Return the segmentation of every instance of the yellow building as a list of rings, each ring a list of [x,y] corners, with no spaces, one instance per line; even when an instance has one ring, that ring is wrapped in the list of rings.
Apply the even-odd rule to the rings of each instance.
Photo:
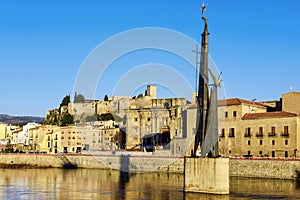
[[[7,124],[3,123],[0,123],[0,139],[6,139],[6,130]]]
[[[79,153],[82,151],[83,147],[82,137],[81,134],[78,133],[78,130],[76,126],[72,125],[73,126],[60,127],[61,135],[61,142],[62,152],[65,153]]]
[[[252,156],[259,157],[263,156],[274,157],[289,157],[294,156],[294,151],[300,147],[297,143],[299,130],[299,118],[297,114],[283,111],[267,112],[267,105],[240,99],[230,99],[223,101],[219,101],[219,115],[225,117],[220,119],[224,121],[219,124],[219,129],[220,137],[219,141],[220,153],[225,156]]]
[[[120,145],[118,142],[117,137],[120,131],[119,128],[115,128],[115,122],[111,120],[107,120],[109,121],[100,121],[92,122],[88,124],[84,124],[76,125],[78,133],[81,139],[84,146],[84,150],[89,151],[99,151],[114,150],[118,149]]]
[[[300,119],[299,115],[300,107],[300,93],[293,92],[283,95],[281,101],[272,101],[260,103],[237,98],[222,100],[218,102],[219,130],[219,148],[221,156],[230,156],[281,157],[292,157],[297,156],[297,153],[300,148]],[[187,125],[185,130],[190,138],[194,137],[195,131],[196,105],[192,105],[187,110]]]
[[[30,130],[30,140],[33,145],[32,147],[36,152],[52,154],[55,154],[63,151],[63,149],[61,143],[61,127],[57,126],[49,125],[44,125],[37,128],[31,129]]]

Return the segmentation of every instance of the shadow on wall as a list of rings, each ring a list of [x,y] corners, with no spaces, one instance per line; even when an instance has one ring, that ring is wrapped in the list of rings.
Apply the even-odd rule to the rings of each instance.
[[[121,199],[123,199],[125,195],[126,191],[126,184],[129,183],[129,171],[130,155],[121,155],[120,160],[119,184],[119,188],[118,193],[119,194],[115,195]]]

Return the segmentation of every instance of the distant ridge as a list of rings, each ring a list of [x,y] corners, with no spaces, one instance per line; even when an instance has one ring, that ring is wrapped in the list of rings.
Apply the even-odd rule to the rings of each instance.
[[[5,114],[0,114],[0,122],[15,125],[24,125],[28,123],[29,122],[31,122],[42,123],[44,119],[45,118],[33,116],[12,116]]]

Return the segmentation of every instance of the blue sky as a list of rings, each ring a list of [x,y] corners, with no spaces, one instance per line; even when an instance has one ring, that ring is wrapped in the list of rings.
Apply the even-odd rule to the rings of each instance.
[[[201,0],[152,0],[66,1],[50,0],[40,1],[36,0],[18,1],[0,1],[0,42],[1,96],[0,112],[15,115],[33,115],[44,116],[47,109],[52,109],[58,106],[64,96],[73,92],[73,86],[79,69],[83,61],[98,44],[115,34],[134,28],[151,27],[161,27],[176,30],[200,42],[203,25],[200,12]],[[209,19],[209,26],[210,54],[223,76],[227,97],[238,97],[248,99],[257,99],[257,101],[279,99],[283,93],[287,93],[291,83],[294,91],[300,91],[299,73],[300,69],[300,1],[294,0],[281,1],[277,0],[244,0],[240,1],[232,0],[207,0],[208,6],[206,15]],[[105,94],[111,95],[109,88],[97,90],[96,97],[101,100]],[[164,56],[165,62],[174,63],[171,56]],[[146,51],[144,59],[149,59],[150,52],[147,58]],[[138,55],[138,59],[143,60],[142,56]],[[115,84],[108,81],[104,84]]]

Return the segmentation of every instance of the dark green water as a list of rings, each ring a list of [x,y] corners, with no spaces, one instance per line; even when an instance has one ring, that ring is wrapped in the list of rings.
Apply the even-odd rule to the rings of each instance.
[[[111,199],[115,200],[122,199],[134,200],[139,199],[148,200],[152,199],[159,200],[179,200],[183,199],[188,200],[204,199],[211,200],[215,199],[219,200],[240,199],[300,199],[300,182],[289,180],[261,179],[239,178],[234,177],[230,179],[230,195],[221,195],[217,196],[183,192],[183,174],[157,173],[141,173],[133,174],[121,173],[117,171],[89,169],[63,170],[62,169],[0,169],[0,199],[59,199],[63,200],[68,199]]]

